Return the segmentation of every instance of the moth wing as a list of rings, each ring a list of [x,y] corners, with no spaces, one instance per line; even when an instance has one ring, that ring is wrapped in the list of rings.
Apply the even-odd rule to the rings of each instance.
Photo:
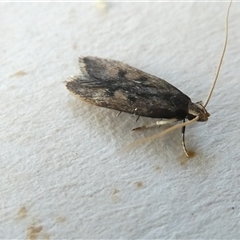
[[[66,87],[73,93],[86,101],[98,106],[114,109],[120,111],[148,117],[159,118],[183,118],[187,115],[188,105],[191,100],[179,90],[164,80],[118,61],[93,57],[84,57],[79,59],[79,63],[81,71],[79,75],[73,77],[67,82]]]

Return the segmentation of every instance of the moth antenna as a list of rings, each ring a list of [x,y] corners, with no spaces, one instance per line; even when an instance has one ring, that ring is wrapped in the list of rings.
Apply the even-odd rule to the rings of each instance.
[[[211,97],[217,81],[218,79],[219,73],[221,69],[222,64],[225,54],[227,46],[228,40],[228,31],[229,25],[228,27],[229,19],[229,14],[232,3],[232,0],[231,0],[228,7],[226,19],[225,28],[225,38],[224,45],[222,53],[219,64],[217,70],[215,78],[213,84],[211,88],[204,104],[204,107],[205,109]]]
[[[186,126],[183,126],[182,129],[182,144],[183,150],[184,152],[187,157],[190,157],[187,150],[185,142],[185,134]],[[185,121],[185,119],[183,119],[183,124]]]
[[[164,136],[165,135],[175,130],[191,124],[199,119],[199,116],[196,116],[195,118],[187,122],[183,122],[173,126],[157,134],[141,139],[137,140],[125,147],[123,148],[126,149],[131,149],[137,147],[137,146],[154,140]]]

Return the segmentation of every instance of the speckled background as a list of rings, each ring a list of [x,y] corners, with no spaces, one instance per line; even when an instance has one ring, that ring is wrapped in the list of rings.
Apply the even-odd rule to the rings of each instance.
[[[217,86],[208,107],[211,116],[208,122],[194,124],[186,129],[186,145],[197,154],[189,160],[183,156],[180,129],[162,138],[127,151],[121,149],[138,139],[155,134],[162,130],[156,128],[141,132],[131,132],[132,128],[154,121],[153,119],[142,118],[136,123],[136,116],[122,113],[118,118],[116,111],[99,108],[80,101],[69,94],[63,82],[70,76],[78,73],[78,56],[90,55],[119,60],[167,80],[191,97],[193,101],[205,100],[213,80],[220,57],[224,39],[225,18],[228,3],[199,3],[195,2],[183,3],[120,3],[0,3],[0,10],[0,102],[1,108],[0,135],[0,183],[0,239],[37,239],[112,238],[133,239],[139,238],[204,239],[240,239],[240,189],[240,133],[239,81],[240,75],[240,20],[240,3],[234,1],[231,11],[229,22],[229,43]]]

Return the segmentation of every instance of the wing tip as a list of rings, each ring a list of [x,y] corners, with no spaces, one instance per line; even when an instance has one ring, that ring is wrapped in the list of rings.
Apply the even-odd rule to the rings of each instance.
[[[85,62],[87,57],[79,57],[78,61],[79,63],[80,72],[80,76],[84,76],[82,77],[86,76],[85,77],[89,75],[86,68],[86,62]]]
[[[79,63],[80,73],[76,75],[69,77],[66,81],[65,79],[64,83],[69,90],[68,86],[70,86],[73,82],[77,82],[79,79],[84,80],[88,79],[89,77],[89,75],[86,68],[86,64],[85,60],[89,57],[79,57],[78,61]]]
[[[81,56],[78,60],[80,71],[77,75],[71,76],[66,80],[65,79],[64,83],[66,87],[69,91],[74,92],[76,91],[75,88],[87,86],[91,86],[95,85],[95,86],[100,84],[101,85],[99,81],[96,81],[96,79],[94,79],[88,71],[88,70],[92,70],[91,69],[94,64],[94,60],[98,60],[98,58],[89,56],[84,56],[86,57]]]
[[[75,75],[75,76],[70,77],[65,81],[64,82],[67,89],[71,92],[75,93],[76,84],[80,77],[79,75]]]

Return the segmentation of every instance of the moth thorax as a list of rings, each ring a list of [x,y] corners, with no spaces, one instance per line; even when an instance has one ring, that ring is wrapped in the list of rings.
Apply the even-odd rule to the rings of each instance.
[[[197,116],[199,116],[198,122],[199,121],[207,121],[209,116],[210,116],[210,115],[202,104],[201,102],[193,103],[191,102],[188,107],[188,112],[189,114],[188,119],[191,119]]]

